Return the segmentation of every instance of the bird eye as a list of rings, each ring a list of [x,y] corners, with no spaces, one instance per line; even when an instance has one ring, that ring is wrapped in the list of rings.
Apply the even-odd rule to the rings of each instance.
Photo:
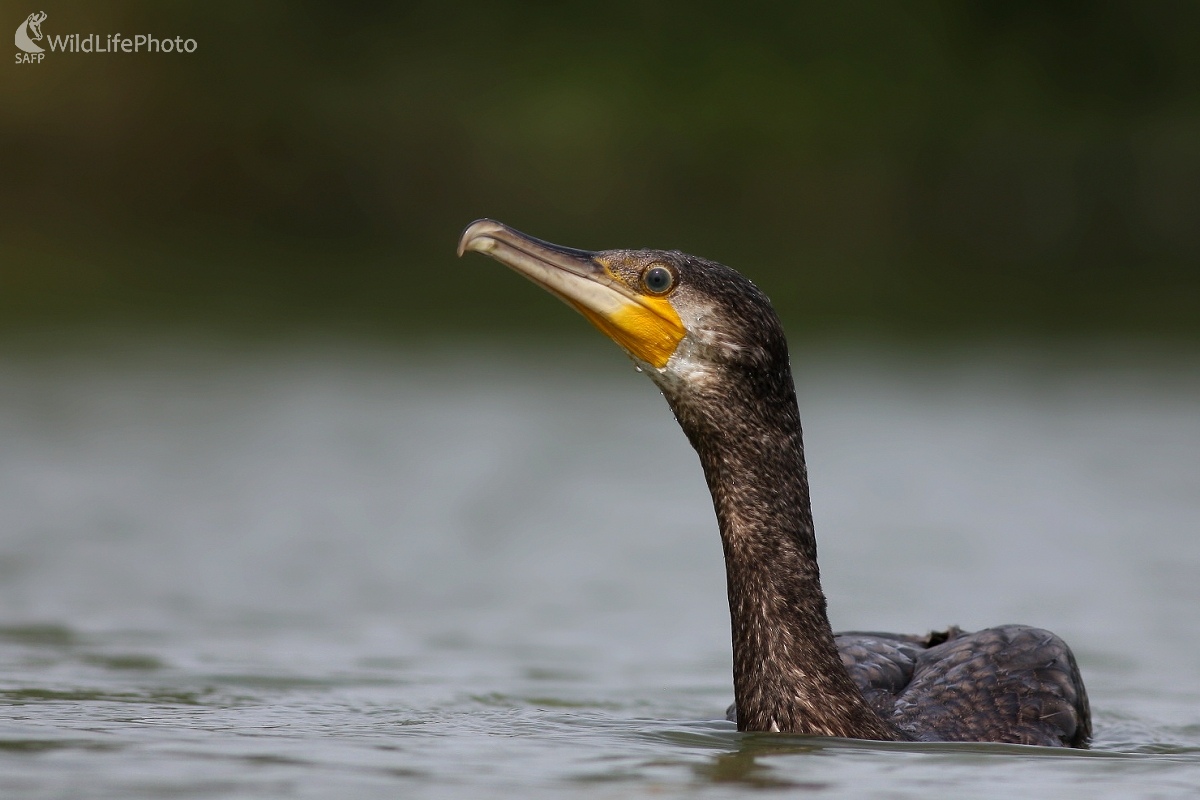
[[[654,266],[645,272],[642,279],[644,285],[651,293],[658,294],[663,294],[671,289],[675,281],[675,277],[671,271],[663,266]]]

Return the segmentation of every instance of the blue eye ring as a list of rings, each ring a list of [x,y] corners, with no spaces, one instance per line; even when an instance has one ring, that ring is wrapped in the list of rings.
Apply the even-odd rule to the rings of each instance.
[[[649,293],[656,295],[663,295],[669,292],[675,285],[676,277],[672,270],[662,264],[656,264],[647,269],[642,276],[642,284]]]

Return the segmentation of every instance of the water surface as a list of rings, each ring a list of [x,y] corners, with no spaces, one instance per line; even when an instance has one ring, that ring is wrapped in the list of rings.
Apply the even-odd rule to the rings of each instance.
[[[1192,356],[982,349],[921,358],[837,347],[795,353],[824,577],[835,627],[919,632],[953,623],[969,628],[1018,621],[1053,628],[1075,648],[1093,701],[1097,741],[1088,754],[996,746],[877,744],[738,733],[720,717],[731,697],[728,629],[719,541],[698,463],[654,388],[612,349],[548,350],[494,346],[411,353],[326,344],[257,347],[142,342],[0,355],[0,792],[4,797],[738,797],[750,790],[833,797],[1194,796],[1200,781],[1200,363]]]

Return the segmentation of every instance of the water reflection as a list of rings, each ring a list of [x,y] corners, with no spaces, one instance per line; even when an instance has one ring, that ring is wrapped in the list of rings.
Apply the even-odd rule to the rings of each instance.
[[[750,735],[742,737],[736,750],[715,756],[710,763],[696,767],[696,775],[701,781],[719,783],[735,783],[754,788],[786,788],[798,791],[820,791],[833,788],[833,783],[797,780],[788,777],[779,770],[763,762],[763,757],[775,755],[807,755],[819,751],[820,743],[811,741],[793,741],[805,737],[770,737],[766,739]]]

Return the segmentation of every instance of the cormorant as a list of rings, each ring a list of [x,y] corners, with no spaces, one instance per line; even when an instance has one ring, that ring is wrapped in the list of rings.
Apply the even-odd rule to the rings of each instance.
[[[820,582],[800,421],[784,332],[768,298],[754,284],[727,266],[676,251],[644,250],[585,251],[552,245],[485,218],[465,228],[457,250],[487,254],[565,301],[624,349],[660,389],[700,460],[714,504],[724,551],[731,622],[735,703],[728,712],[741,731],[772,731],[875,740],[1001,742],[1086,748],[1091,732],[1089,704],[1075,658],[1065,642],[1046,630],[1011,624],[970,633],[954,628],[924,636],[832,631]]]

